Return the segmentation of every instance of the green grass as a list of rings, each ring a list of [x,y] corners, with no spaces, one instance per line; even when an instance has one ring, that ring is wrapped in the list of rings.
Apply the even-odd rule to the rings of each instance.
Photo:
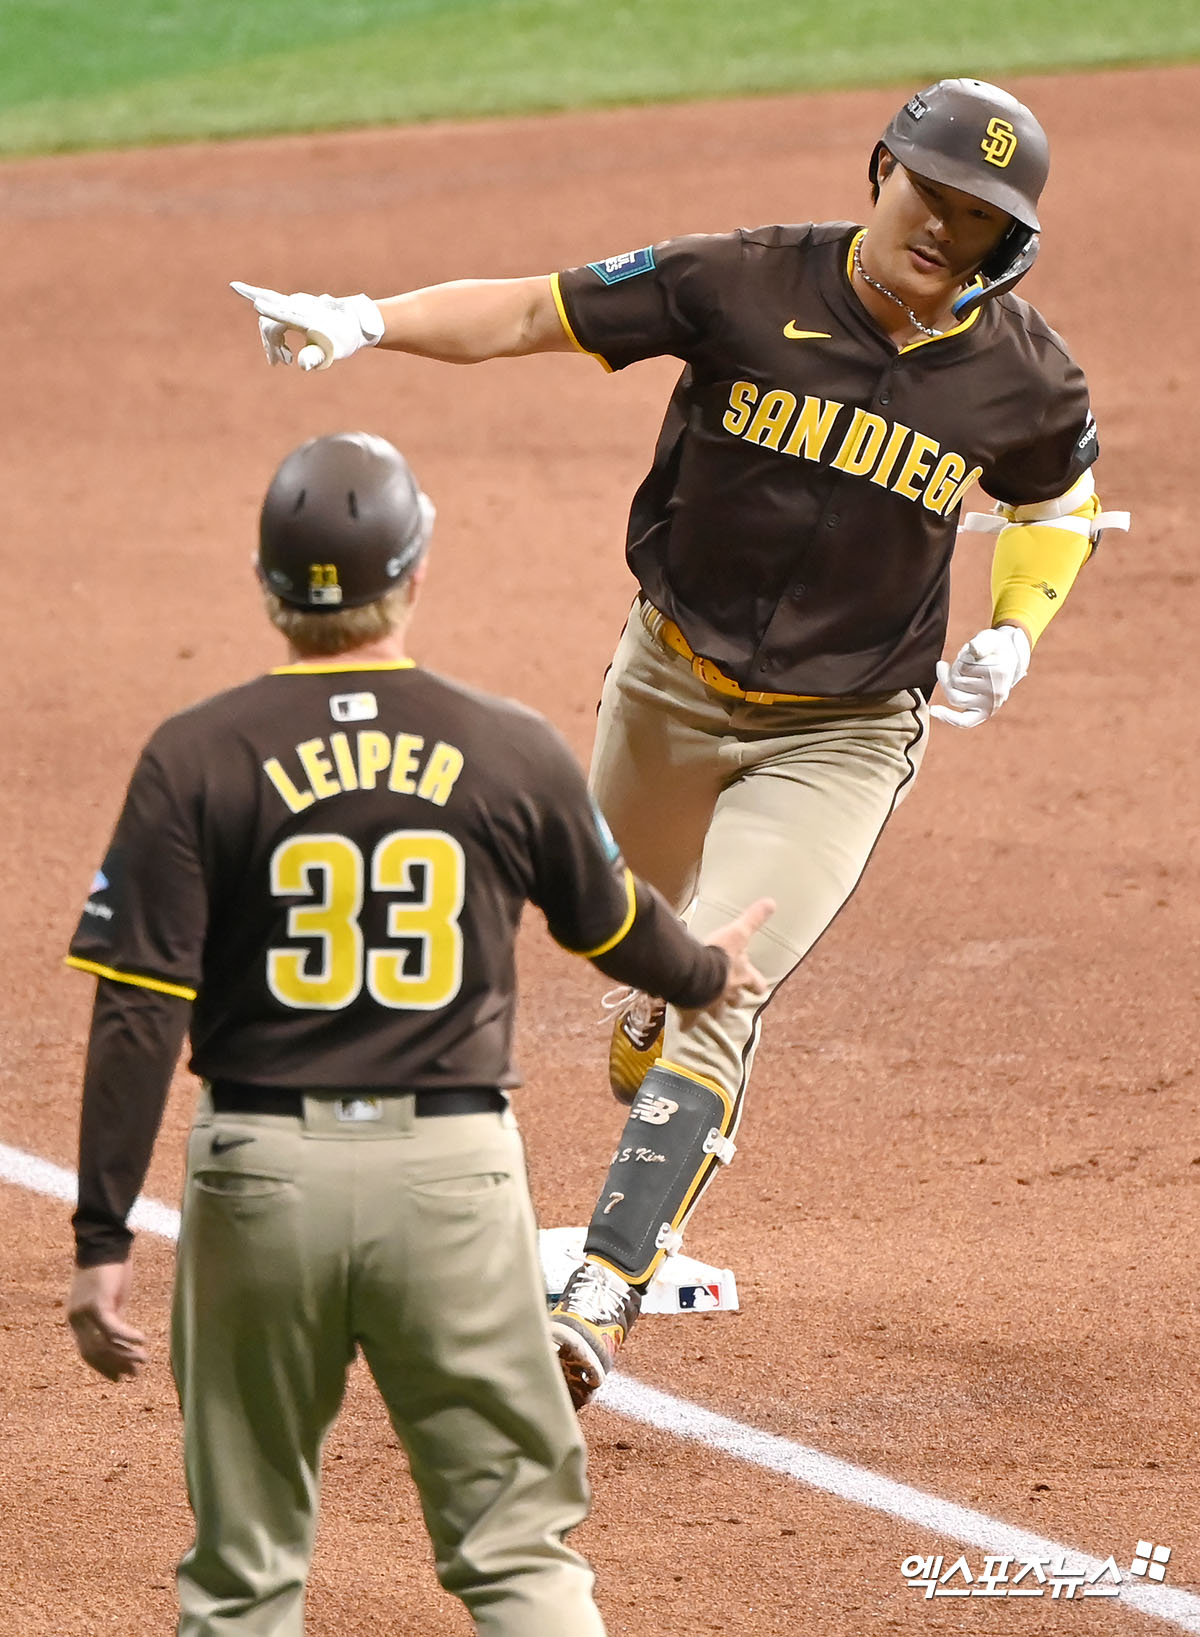
[[[882,83],[907,85],[961,71],[997,78],[1010,73],[1200,58],[1200,6],[1193,0],[1078,0],[1012,0],[1004,7],[966,5],[957,0],[639,0],[0,0],[0,153],[14,153],[734,94]]]

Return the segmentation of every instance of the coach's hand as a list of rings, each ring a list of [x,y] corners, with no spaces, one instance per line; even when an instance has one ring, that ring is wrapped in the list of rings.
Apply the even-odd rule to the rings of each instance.
[[[769,993],[770,984],[747,957],[746,951],[751,939],[776,910],[776,902],[769,898],[761,898],[752,904],[734,920],[719,928],[703,940],[706,944],[723,949],[729,957],[729,969],[724,991],[709,1005],[713,1006],[738,1001],[743,990],[760,997]]]
[[[960,728],[971,728],[982,724],[1004,704],[1014,687],[1027,674],[1031,653],[1029,638],[1021,627],[1012,624],[982,630],[962,648],[952,663],[942,661],[937,664],[937,675],[948,704],[932,706],[930,714],[939,720]]]
[[[316,296],[302,292],[288,294],[231,280],[231,289],[252,302],[258,315],[263,348],[269,364],[291,364],[294,356],[284,337],[292,329],[305,335],[305,342],[295,359],[301,369],[307,371],[327,368],[336,360],[346,358],[364,347],[376,345],[384,334],[384,321],[377,304],[364,294],[336,297],[326,294]]]
[[[135,1376],[147,1358],[144,1336],[125,1323],[121,1315],[131,1289],[132,1263],[128,1261],[75,1269],[67,1302],[67,1315],[80,1354],[86,1363],[110,1380],[117,1381],[124,1376]]]

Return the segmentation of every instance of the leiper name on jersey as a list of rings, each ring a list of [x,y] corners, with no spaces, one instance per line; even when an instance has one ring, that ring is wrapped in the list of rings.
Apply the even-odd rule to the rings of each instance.
[[[722,424],[728,432],[758,446],[821,464],[870,481],[941,516],[949,516],[981,475],[982,467],[969,468],[965,459],[955,451],[943,451],[937,441],[904,424],[856,407],[840,442],[830,438],[844,403],[808,395],[802,398],[784,389],[761,390],[748,380],[733,383]]]
[[[263,770],[288,808],[297,814],[315,803],[348,791],[381,787],[400,794],[414,795],[440,807],[444,807],[465,764],[461,750],[439,739],[427,753],[423,736],[406,733],[388,734],[376,729],[362,729],[351,735],[341,731],[300,742],[282,758],[272,757],[262,763]]]

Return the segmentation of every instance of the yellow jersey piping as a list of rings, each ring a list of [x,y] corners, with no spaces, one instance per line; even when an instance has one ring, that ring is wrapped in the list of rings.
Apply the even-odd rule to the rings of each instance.
[[[415,660],[406,658],[394,661],[363,661],[355,663],[320,662],[316,663],[297,662],[273,668],[268,674],[273,675],[318,674],[346,673],[360,671],[387,671],[407,669],[415,666]]]
[[[63,961],[67,966],[115,981],[193,1001],[197,998],[197,991],[193,988],[147,977],[131,975],[82,958],[67,956]]]
[[[981,309],[977,305],[965,320],[948,330],[937,336],[922,337],[918,340],[911,342],[899,349],[899,353],[903,354],[925,345],[945,340],[969,329],[978,319]]]
[[[627,900],[626,914],[620,926],[612,936],[593,949],[569,951],[586,959],[593,959],[608,952],[624,939],[633,923],[637,907],[635,878],[627,867],[625,873],[625,885]]]
[[[577,337],[567,314],[562,297],[559,281],[559,274],[555,271],[550,280],[552,294],[563,329],[568,338],[580,353],[595,358],[608,373],[614,373],[613,368],[603,356],[584,347]]]

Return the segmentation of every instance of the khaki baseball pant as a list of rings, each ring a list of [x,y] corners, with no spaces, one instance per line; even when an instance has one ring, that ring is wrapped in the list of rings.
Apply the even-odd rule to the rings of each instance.
[[[752,704],[719,695],[695,676],[687,659],[671,651],[656,634],[663,620],[649,605],[638,603],[630,615],[603,688],[590,779],[592,791],[631,867],[667,897],[701,939],[763,895],[777,900],[776,913],[750,944],[749,955],[775,988],[788,976],[825,931],[856,888],[884,825],[915,779],[927,738],[928,708],[916,690],[872,699]],[[682,1068],[710,1077],[740,1100],[751,1067],[763,999],[705,1014],[687,1031],[669,1008],[662,1056]]]
[[[304,1117],[215,1115],[205,1094],[191,1136],[172,1319],[172,1360],[183,1413],[186,1476],[197,1536],[179,1568],[180,1637],[299,1637],[316,1520],[321,1449],[342,1400],[348,1364],[361,1348],[410,1463],[443,1587],[461,1599],[485,1637],[604,1637],[588,1567],[563,1541],[588,1508],[584,1448],[551,1345],[521,1142],[511,1113],[416,1117],[411,1095],[348,1108],[329,1097],[304,1096]]]

